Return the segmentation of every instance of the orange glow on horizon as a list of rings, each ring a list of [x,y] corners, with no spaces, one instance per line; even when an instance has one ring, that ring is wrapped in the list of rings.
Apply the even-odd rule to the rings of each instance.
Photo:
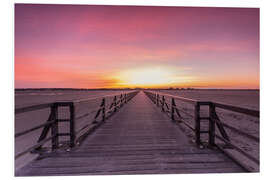
[[[112,87],[117,88],[134,88],[138,87],[143,88],[189,88],[187,87],[194,88],[213,88],[236,89],[259,89],[259,81],[256,77],[252,77],[247,80],[242,80],[245,78],[229,76],[225,78],[213,79],[212,80],[207,78],[196,76],[191,76],[185,75],[181,76],[177,75],[177,71],[173,68],[164,68],[158,67],[152,68],[144,68],[132,69],[124,71],[115,76],[114,75],[115,83]]]
[[[169,70],[167,70],[159,68],[155,68],[149,69],[146,68],[142,69],[128,70],[121,73],[120,77],[120,84],[125,85],[131,87],[137,86],[144,87],[160,86],[168,84],[170,81],[172,74]]]

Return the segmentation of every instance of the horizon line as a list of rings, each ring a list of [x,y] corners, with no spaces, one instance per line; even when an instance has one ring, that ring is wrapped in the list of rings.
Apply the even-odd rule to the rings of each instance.
[[[190,87],[184,88],[172,88],[174,87],[166,88],[145,88],[138,87],[134,88],[14,88],[14,90],[116,90],[139,89],[145,89],[152,90],[150,89],[159,90],[260,90],[260,88],[194,88]]]

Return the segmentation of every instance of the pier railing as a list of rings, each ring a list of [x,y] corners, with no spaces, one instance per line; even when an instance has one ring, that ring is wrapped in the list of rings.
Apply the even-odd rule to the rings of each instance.
[[[87,135],[94,130],[99,126],[108,118],[115,112],[136,95],[139,91],[130,91],[116,94],[93,98],[83,99],[67,102],[56,102],[36,105],[19,108],[15,108],[15,115],[46,109],[49,109],[48,117],[47,121],[22,131],[15,133],[15,140],[35,131],[42,130],[37,141],[34,145],[14,154],[16,159],[30,152],[33,153],[42,153],[48,151],[44,146],[47,142],[50,150],[56,150],[62,148],[68,150],[73,147],[80,144]],[[60,141],[61,137],[65,137],[67,141]],[[27,118],[32,119],[32,116]],[[80,110],[84,107],[83,111]]]
[[[231,125],[222,121],[218,115],[217,110],[218,109],[229,111],[235,113],[239,113],[257,118],[259,118],[259,111],[235,106],[208,101],[199,101],[195,100],[154,91],[143,91],[153,102],[157,106],[170,117],[172,121],[184,124],[188,128],[194,133],[195,137],[195,141],[197,145],[201,148],[205,146],[212,148],[216,147],[222,151],[247,170],[252,171],[250,168],[244,165],[236,158],[225,150],[228,149],[234,149],[247,158],[252,161],[259,165],[259,159],[248,153],[237,144],[233,143],[228,130],[239,136],[242,136],[255,143],[259,143],[259,137],[256,136],[243,131],[238,128]],[[203,141],[201,137],[207,134],[207,139]],[[189,104],[189,108],[184,107],[180,108],[185,104]],[[217,142],[217,141],[222,142],[222,144]],[[178,103],[177,105],[176,100]]]

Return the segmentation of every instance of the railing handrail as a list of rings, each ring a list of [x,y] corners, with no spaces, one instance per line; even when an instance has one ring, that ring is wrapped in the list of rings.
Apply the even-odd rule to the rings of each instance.
[[[122,93],[118,93],[107,95],[101,96],[90,98],[84,98],[76,100],[74,100],[71,102],[77,103],[86,102],[92,100],[100,99],[105,98],[117,96],[120,96],[122,94],[135,92],[135,90],[133,91],[131,91],[123,93],[124,91]]]
[[[41,148],[41,147],[46,141],[52,140],[52,149],[56,149],[59,145],[58,138],[60,136],[70,136],[70,147],[73,147],[77,140],[75,135],[79,132],[75,132],[75,120],[79,117],[75,117],[74,106],[77,101],[58,101],[56,102],[33,105],[15,109],[15,114],[17,114],[32,111],[46,108],[50,108],[49,118],[48,118],[47,122],[43,123],[17,133],[15,133],[15,138],[25,135],[33,131],[43,128],[43,130],[39,138],[37,143],[26,150],[15,155],[15,159],[27,153],[27,152],[34,151]],[[125,103],[126,103],[136,95],[139,91],[130,91],[126,92],[122,91],[123,92],[119,93],[91,98],[79,100],[79,102],[89,101],[95,99],[102,99],[102,103],[99,108],[96,108],[98,111],[94,119],[96,119],[102,113],[102,121],[106,119],[105,115],[110,112],[105,111],[105,98],[114,97],[112,104],[115,105],[109,108],[110,111],[114,107],[113,113],[119,108]],[[69,106],[70,118],[66,119],[59,119],[57,116],[57,109],[61,106]],[[64,122],[69,120],[70,124],[70,128],[69,133],[58,133],[58,122]],[[49,138],[46,138],[49,132],[50,129],[52,134]],[[121,100],[117,100],[118,97]]]
[[[38,110],[42,109],[49,108],[55,104],[59,104],[64,105],[71,104],[77,102],[77,101],[57,101],[55,102],[49,103],[39,104],[17,108],[15,110],[15,114],[25,113],[26,112]],[[51,122],[45,122],[47,123],[42,123],[31,128],[20,132],[19,133],[15,133],[15,138],[16,138],[23,135],[33,131],[41,128],[47,125],[53,123]],[[111,97],[117,96],[123,94],[123,93],[117,93],[117,94],[101,96],[93,98],[91,99],[98,99],[102,98]],[[92,100],[89,98],[85,99],[81,99],[84,101],[85,100]],[[127,95],[128,94],[136,91],[131,91],[127,93]],[[98,108],[95,109],[98,110],[102,108],[100,107]],[[82,102],[83,101],[78,101],[80,102]],[[77,117],[74,118],[77,119]],[[126,93],[124,93],[125,95]],[[118,106],[118,103],[117,104]]]
[[[50,103],[36,104],[34,105],[26,106],[18,108],[15,108],[15,114],[19,114],[22,113],[36,110],[43,109],[51,107],[54,103],[54,102]]]
[[[248,115],[259,118],[260,111],[252,109],[240,107],[241,106],[230,105],[232,104],[221,103],[213,101],[208,101],[206,102],[210,102],[216,107],[222,109],[229,110],[240,113]],[[173,98],[188,102],[188,101],[195,104],[195,103],[200,102],[205,102],[203,101],[197,100],[183,97],[179,96],[171,95],[166,93],[162,93],[155,91],[147,91],[145,92],[150,92],[155,94],[156,93],[160,95],[162,95]]]
[[[46,126],[46,125],[50,125],[54,123],[54,121],[49,121],[51,122],[46,122],[35,126],[29,129],[22,131],[18,133],[15,133],[15,138],[22,136],[33,131],[37,130]]]
[[[214,102],[212,102],[215,107],[228,110],[244,114],[249,115],[254,117],[258,117],[259,119],[260,111],[252,109],[246,108],[241,107],[229,104]]]
[[[16,108],[15,109],[15,114],[18,114],[26,112],[33,111],[41,109],[49,108],[50,107],[55,103],[71,103],[69,102],[77,103],[93,100],[104,98],[118,96],[124,93],[117,93],[113,94],[101,96],[90,98],[85,98],[74,100],[68,101],[70,100],[58,101],[47,103],[38,104],[27,106]],[[129,91],[128,93],[135,92],[133,91]]]
[[[156,94],[156,93],[162,96],[166,96],[176,99],[180,100],[193,104],[197,103],[199,101],[192,99],[179,96],[172,95],[164,93],[161,93],[157,91],[145,91],[148,92],[152,93]]]
[[[183,98],[167,94],[154,91],[145,91],[146,95],[159,107],[159,102],[161,105],[162,111],[167,113],[167,111],[164,111],[164,107],[165,97],[171,97],[171,109],[169,109],[169,113],[171,113],[171,117],[172,121],[175,121],[174,115],[175,111],[181,120],[180,121],[190,128],[195,132],[196,140],[196,144],[200,146],[202,145],[201,137],[201,133],[208,133],[209,137],[208,141],[206,141],[210,147],[216,146],[220,149],[226,154],[229,154],[224,150],[222,150],[222,147],[215,143],[215,137],[222,141],[227,145],[231,146],[237,151],[255,163],[259,164],[259,160],[255,157],[247,153],[241,148],[231,142],[229,137],[224,128],[225,127],[230,129],[230,130],[235,132],[254,141],[259,142],[259,137],[254,136],[240,130],[220,121],[219,117],[216,113],[216,108],[219,108],[248,115],[259,118],[259,111],[226,104],[218,103],[210,101],[202,101],[192,100],[195,102],[194,105],[194,118],[195,126],[194,130],[193,127],[183,120],[182,116],[179,114],[177,106],[175,103],[175,99],[181,99]],[[209,117],[205,116],[206,117],[201,117],[200,112],[200,106],[209,106]],[[209,130],[205,130],[201,131],[201,119],[209,120]],[[233,160],[236,162],[250,172],[249,168],[247,168],[240,162],[236,159]],[[215,132],[216,125],[221,135],[221,136],[217,135]],[[161,99],[160,95],[162,97],[162,101]]]
[[[114,112],[124,104],[122,103],[125,103],[131,98],[126,95],[131,95],[135,93],[137,94],[138,91],[131,91],[127,93],[121,93],[119,97],[120,99],[117,100],[117,95],[112,96],[114,97],[113,101],[112,101],[110,106],[109,106],[107,110],[105,103],[105,98],[103,98],[104,102],[103,101],[99,108],[96,108],[97,111],[96,112],[95,110],[96,114],[94,118],[95,119],[101,114],[103,115],[101,116],[106,116],[110,113]],[[78,131],[81,131],[81,129],[85,129],[87,127],[83,127]],[[89,126],[92,124],[88,124],[85,126]],[[76,117],[75,119],[77,119]],[[102,111],[104,112],[101,112]]]

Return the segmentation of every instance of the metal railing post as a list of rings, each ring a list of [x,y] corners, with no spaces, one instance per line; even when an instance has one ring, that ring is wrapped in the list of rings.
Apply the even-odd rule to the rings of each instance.
[[[209,123],[209,139],[208,141],[210,146],[214,146],[215,144],[215,107],[213,103],[210,103],[209,106],[209,118],[210,116]]]
[[[118,97],[114,96],[114,112],[118,111],[117,110],[117,106],[116,108],[117,102],[116,103],[117,99],[117,98]]]
[[[106,117],[106,112],[105,114],[106,110],[106,103],[105,98],[103,98],[102,103],[103,103],[102,112],[102,120],[105,121]]]
[[[75,127],[75,110],[74,103],[71,103],[69,107],[70,113],[70,147],[74,147],[75,145],[76,138]]]
[[[124,100],[126,104],[127,102],[127,94],[125,92],[124,96]]]
[[[57,103],[55,103],[51,106],[52,120],[54,122],[51,127],[51,131],[52,139],[51,144],[52,142],[52,148],[53,150],[58,148],[59,144],[58,135],[58,119],[57,121],[58,115],[58,108],[57,110],[58,106]]]
[[[175,121],[175,115],[174,117],[175,110],[175,106],[176,106],[174,98],[172,98],[171,103],[171,120],[174,121]]]
[[[123,103],[122,97],[123,97],[121,93],[120,98],[120,108],[122,105],[122,101]]]
[[[159,106],[159,94],[157,94],[157,106]]]
[[[166,111],[164,109],[165,100],[165,97],[163,95],[162,98],[162,111]]]
[[[44,127],[39,138],[37,142],[39,143],[40,142],[45,139],[52,125],[51,124],[44,126]],[[54,112],[51,110],[53,109],[51,105],[50,109],[51,109],[49,117],[47,121],[47,122],[56,121],[52,118],[54,118]],[[42,145],[36,148],[34,149],[37,151],[41,150],[42,149]]]
[[[194,118],[195,122],[195,131],[196,139],[196,143],[198,146],[201,145],[200,134],[200,105],[198,101],[195,105],[194,116],[195,120]]]

